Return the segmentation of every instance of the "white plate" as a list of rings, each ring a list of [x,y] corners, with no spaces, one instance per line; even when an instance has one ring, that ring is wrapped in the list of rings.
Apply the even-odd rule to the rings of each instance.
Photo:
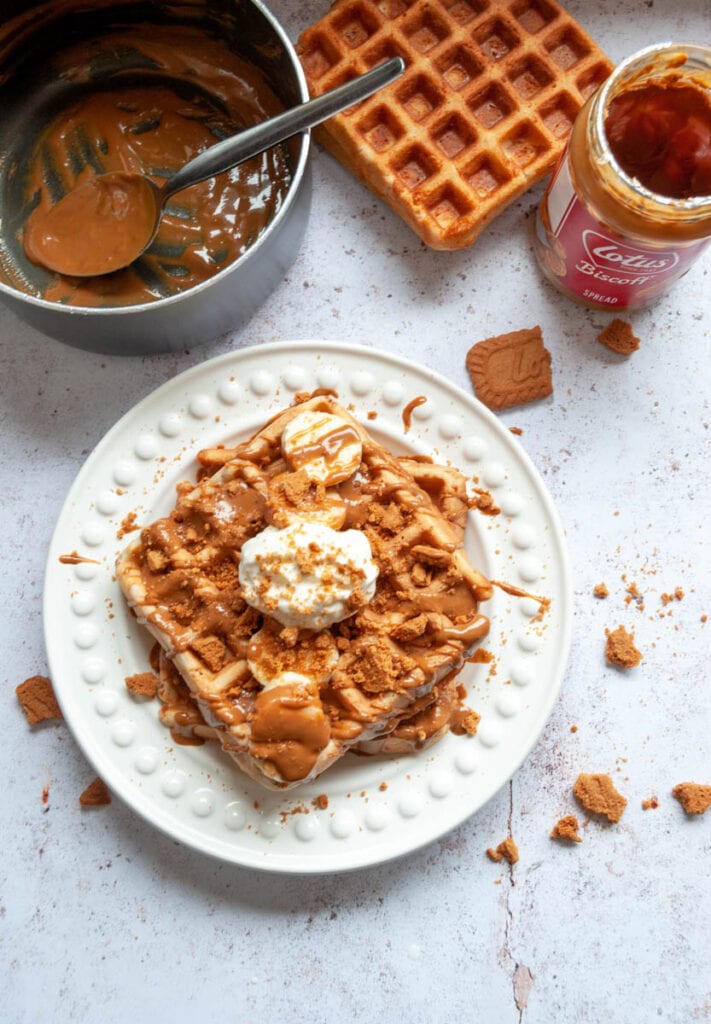
[[[45,580],[45,632],[51,675],[64,715],[83,751],[110,788],[143,817],[174,838],[226,861],[266,870],[299,873],[338,871],[382,862],[415,849],[455,827],[484,804],[511,776],[540,735],[559,689],[569,649],[572,598],[565,545],[556,512],[538,474],[511,434],[486,408],[431,371],[380,351],[335,343],[304,340],[251,348],[208,361],[169,381],[123,417],[89,456],[67,496],[51,543]],[[129,615],[112,573],[117,553],[132,535],[119,541],[116,531],[132,511],[142,526],[171,510],[177,481],[194,478],[196,450],[250,435],[270,414],[291,403],[294,392],[332,387],[377,438],[399,452],[415,450],[452,463],[492,493],[503,514],[492,517],[470,512],[467,547],[472,561],[488,575],[553,599],[542,621],[535,601],[511,597],[498,590],[483,609],[491,618],[492,629],[483,646],[495,656],[496,675],[487,664],[467,664],[460,677],[482,719],[476,738],[449,736],[429,750],[410,758],[347,756],[313,784],[282,795],[265,790],[246,778],[213,743],[198,747],[177,746],[158,720],[156,702],[140,702],[126,691],[124,677],[147,669],[148,636]],[[411,431],[405,433],[401,410],[419,394],[429,399],[413,411]],[[75,550],[100,564],[60,564],[59,556]],[[328,808],[313,808],[314,796],[327,794]]]

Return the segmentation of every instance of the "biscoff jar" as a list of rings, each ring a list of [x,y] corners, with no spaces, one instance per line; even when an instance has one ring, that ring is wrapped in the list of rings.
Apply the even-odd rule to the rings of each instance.
[[[643,49],[623,62],[580,110],[567,145],[540,204],[536,220],[534,248],[542,270],[551,283],[576,302],[592,308],[636,309],[655,300],[686,272],[711,239],[711,47],[666,43]]]

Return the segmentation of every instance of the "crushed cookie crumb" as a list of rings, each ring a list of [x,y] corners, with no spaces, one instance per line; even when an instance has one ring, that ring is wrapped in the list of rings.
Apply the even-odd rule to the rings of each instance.
[[[685,782],[677,785],[672,789],[672,795],[682,806],[687,815],[703,815],[711,805],[711,786],[698,784],[690,782]]]
[[[314,797],[312,801],[312,805],[315,809],[326,810],[329,805],[329,797],[325,794],[319,794],[318,796]]]
[[[607,598],[609,595],[609,591],[607,586],[605,582],[601,582],[593,588],[593,593],[596,598],[601,599]]]
[[[608,664],[625,669],[636,667],[641,662],[643,655],[636,647],[634,643],[634,632],[628,632],[621,624],[615,631],[605,630],[607,638],[605,649],[605,657]]]
[[[640,339],[634,335],[632,326],[629,322],[616,318],[609,323],[597,337],[598,341],[610,349],[622,355],[629,355],[638,349],[640,345]]]
[[[494,849],[490,848],[486,850],[486,854],[493,862],[500,862],[503,858],[510,864],[514,864],[518,862],[519,858],[519,852],[516,843],[510,835],[504,840]]]
[[[658,800],[656,796],[653,796],[648,799],[642,801],[641,805],[643,810],[657,809],[659,805]]]
[[[51,681],[47,676],[35,675],[27,679],[16,687],[16,693],[29,724],[34,725],[43,721],[64,718],[55,696]]]
[[[126,534],[140,529],[137,523],[137,513],[134,511],[130,511],[124,518],[121,523],[116,535],[119,539],[123,538]]]
[[[594,774],[580,773],[573,787],[573,794],[586,811],[606,817],[610,822],[615,823],[619,821],[627,804],[627,799],[618,792],[608,774]]]
[[[577,733],[578,729],[578,725],[574,724],[570,726],[570,732],[573,733]]]
[[[578,834],[579,825],[577,817],[573,815],[569,815],[558,820],[550,834],[550,838],[562,841],[580,843],[584,840]]]
[[[105,783],[100,777],[96,777],[80,795],[79,800],[81,806],[104,806],[111,803],[111,795]]]
[[[501,510],[496,504],[493,497],[488,491],[478,488],[474,488],[474,493],[468,500],[468,505],[470,509],[475,509],[481,512],[485,515],[494,516],[499,515]]]
[[[513,426],[509,428],[509,431],[513,434],[518,436],[522,436],[524,432],[522,428],[514,426]]]
[[[160,679],[152,672],[142,672],[126,677],[125,682],[126,687],[130,692],[143,697],[154,698],[160,685]]]

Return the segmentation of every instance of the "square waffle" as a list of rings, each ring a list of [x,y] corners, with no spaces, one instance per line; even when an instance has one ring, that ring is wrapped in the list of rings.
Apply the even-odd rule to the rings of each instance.
[[[325,16],[301,34],[297,46],[312,95],[317,95],[394,56],[402,56],[407,69],[397,81],[364,102],[330,119],[315,130],[317,139],[377,195],[384,199],[429,246],[438,249],[459,249],[470,245],[486,225],[530,186],[551,171],[563,148],[581,104],[613,70],[610,62],[578,23],[554,0],[337,0]]]
[[[396,459],[330,398],[318,396],[281,412],[243,445],[200,453],[205,474],[197,487],[181,486],[172,514],[144,528],[117,560],[117,578],[132,609],[161,645],[162,721],[185,738],[217,736],[223,748],[247,774],[270,788],[287,788],[315,778],[348,749],[375,742],[400,727],[400,739],[415,746],[446,731],[452,700],[451,680],[489,625],[477,604],[491,596],[491,585],[468,561],[462,547],[467,508],[464,478],[456,470],[413,459]],[[362,445],[362,461],[353,475],[336,487],[301,495],[301,513],[314,501],[343,500],[349,511],[348,528],[359,528],[367,537],[379,574],[374,597],[349,617],[322,630],[286,628],[246,603],[239,582],[238,565],[243,544],[270,524],[283,522],[292,473],[280,449],[284,427],[305,409],[334,414],[355,430]],[[274,658],[307,676],[324,648],[338,653],[335,662],[317,687],[294,683],[289,693],[261,687],[247,665],[254,636],[268,636]],[[439,713],[420,718],[411,734],[401,732],[404,724],[438,702]]]

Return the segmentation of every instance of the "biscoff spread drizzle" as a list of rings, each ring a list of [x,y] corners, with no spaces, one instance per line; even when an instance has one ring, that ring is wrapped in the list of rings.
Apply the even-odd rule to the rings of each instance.
[[[342,416],[344,424],[326,432],[337,440],[311,445],[311,458],[324,460],[338,474],[338,456],[362,442],[361,461],[348,477],[337,483],[309,480],[310,459],[291,452],[287,460],[275,421],[236,449],[216,449],[198,456],[206,476],[195,490],[182,489],[171,515],[144,529],[131,550],[131,562],[143,594],[135,603],[140,616],[157,629],[170,658],[193,657],[213,683],[209,694],[196,694],[205,724],[229,733],[220,737],[225,749],[247,747],[251,757],[271,765],[285,785],[308,777],[333,741],[349,745],[386,734],[422,700],[438,730],[444,702],[436,689],[440,680],[458,670],[476,642],[488,632],[488,620],[478,612],[478,602],[491,596],[490,584],[468,565],[462,551],[463,528],[454,530],[457,471],[411,460],[397,460],[358,429],[353,420],[326,396],[306,402],[312,411]],[[341,504],[345,510],[342,529],[359,529],[367,539],[380,574],[373,598],[364,604],[354,600],[353,614],[321,631],[282,626],[246,603],[238,578],[242,545],[269,526],[282,524],[285,505],[297,511],[305,507],[296,496],[310,494],[309,515],[320,502]],[[466,521],[466,495],[461,480],[461,523]],[[299,411],[288,410],[287,424]]]

